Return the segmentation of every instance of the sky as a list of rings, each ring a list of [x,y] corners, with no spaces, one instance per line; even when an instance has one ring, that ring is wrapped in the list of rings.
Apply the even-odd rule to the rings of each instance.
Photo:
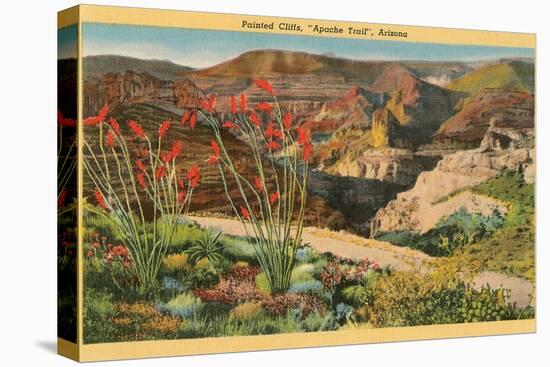
[[[91,23],[84,23],[83,28],[83,56],[113,54],[148,59],[169,60],[178,64],[198,68],[211,66],[235,57],[247,51],[258,49],[279,49],[314,53],[359,60],[418,60],[441,61],[468,61],[491,60],[507,57],[533,57],[533,48],[519,48],[464,45],[448,45],[442,44],[333,38],[259,33],[141,26]]]

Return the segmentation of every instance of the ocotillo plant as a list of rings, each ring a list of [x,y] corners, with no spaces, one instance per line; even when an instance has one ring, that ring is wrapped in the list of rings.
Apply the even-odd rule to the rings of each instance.
[[[248,108],[246,94],[240,94],[240,110],[234,96],[230,98],[231,121],[222,121],[216,110],[216,95],[210,95],[208,99],[201,100],[199,114],[202,120],[207,122],[214,132],[214,139],[211,143],[213,154],[206,163],[217,165],[227,198],[236,216],[241,222],[254,248],[258,260],[267,277],[272,294],[284,293],[288,290],[295,261],[295,254],[301,242],[307,194],[308,163],[313,147],[308,132],[300,128],[292,130],[292,117],[290,113],[284,114],[269,82],[265,80],[254,80],[257,87],[261,88],[272,101],[263,101],[257,104],[253,110]],[[256,176],[248,177],[235,166],[234,159],[229,153],[221,133],[223,129],[234,129],[250,146],[251,158],[255,164]],[[239,193],[240,198],[231,197],[233,184]],[[281,152],[279,160],[274,156],[276,152]],[[299,154],[299,145],[302,149]]]
[[[171,121],[163,121],[158,130],[155,144],[138,122],[131,120],[126,123],[134,137],[143,145],[134,158],[128,146],[128,137],[124,136],[117,121],[112,118],[106,121],[108,111],[105,107],[97,116],[90,117],[84,120],[84,126],[97,126],[99,139],[97,144],[91,144],[85,137],[83,142],[85,151],[83,162],[87,175],[96,188],[93,195],[99,208],[88,205],[87,209],[110,220],[120,230],[125,246],[129,249],[131,266],[135,272],[139,291],[143,293],[154,288],[162,261],[176,228],[179,218],[188,213],[193,191],[200,184],[200,169],[197,165],[190,166],[183,179],[176,166],[176,161],[182,150],[181,141],[176,141],[169,150],[163,151],[163,140],[171,125]],[[146,205],[152,208],[152,215],[147,217]],[[149,222],[145,219],[152,217]]]
[[[69,190],[66,186],[76,177],[74,175],[77,162],[75,152],[76,154],[76,120],[64,117],[62,113],[58,110],[58,133],[57,170],[57,201],[58,213],[59,215],[71,209],[65,207],[69,194]],[[62,133],[67,130],[67,133]]]

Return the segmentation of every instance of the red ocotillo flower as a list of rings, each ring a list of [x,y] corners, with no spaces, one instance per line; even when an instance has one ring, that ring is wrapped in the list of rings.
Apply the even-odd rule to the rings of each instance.
[[[75,127],[76,125],[76,120],[69,118],[65,118],[60,110],[59,112],[58,110],[58,124],[63,127]]]
[[[183,126],[188,121],[192,113],[192,112],[188,110],[184,112],[182,116],[181,123]]]
[[[272,193],[269,198],[271,205],[272,205],[278,200],[280,196],[278,191],[277,191],[273,193]]]
[[[171,148],[170,153],[172,157],[172,159],[174,159],[178,157],[182,150],[182,145],[181,141],[177,141],[175,142],[174,142]]]
[[[107,134],[105,139],[106,141],[107,146],[110,146],[108,147],[113,148],[115,144],[115,140],[114,135],[112,131],[109,131]]]
[[[251,216],[249,210],[242,206],[241,205],[240,209],[242,217],[247,220],[251,220]]]
[[[303,160],[305,161],[309,161],[310,158],[312,153],[313,153],[313,144],[309,142],[310,143],[308,143],[304,145],[303,156]]]
[[[194,111],[190,116],[189,121],[191,129],[194,129],[196,125],[197,119],[197,115]]]
[[[291,126],[292,121],[292,117],[290,112],[287,112],[284,117],[284,126],[286,130],[289,130]]]
[[[147,186],[143,172],[138,172],[135,177],[138,184],[141,188],[146,189]]]
[[[266,137],[271,139],[275,137],[280,138],[282,138],[282,131],[278,129],[275,128],[274,125],[273,121],[270,121],[267,126],[265,133],[265,135]]]
[[[310,143],[310,136],[308,130],[305,129],[301,127],[296,129],[298,134],[297,141],[298,144],[303,145]]]
[[[108,105],[104,105],[100,110],[97,116],[97,119],[101,122],[102,122],[106,119],[105,118],[109,111],[109,109]]]
[[[112,128],[115,133],[118,134],[120,133],[120,126],[118,122],[113,118],[111,117],[109,120],[109,124]]]
[[[270,151],[276,150],[280,148],[281,147],[279,143],[275,141],[271,140],[266,144],[266,148]]]
[[[194,165],[188,170],[187,174],[187,178],[190,182],[191,189],[192,188],[196,188],[200,183],[200,168],[196,165]]]
[[[180,178],[180,179],[177,180],[177,184],[180,189],[184,189],[185,185],[184,180]]]
[[[186,196],[186,191],[184,190],[180,191],[179,190],[177,197],[177,201],[180,205],[183,202]]]
[[[139,137],[144,138],[146,137],[145,132],[141,126],[134,120],[129,120],[127,124],[134,134]]]
[[[216,141],[212,140],[211,143],[213,154],[213,155],[208,158],[206,162],[208,164],[214,164],[218,163],[219,159],[220,149],[218,144]]]
[[[167,163],[171,161],[172,161],[173,157],[171,153],[171,151],[169,151],[161,153],[161,160],[163,163]]]
[[[97,116],[91,116],[84,119],[83,124],[87,126],[93,126],[98,124],[102,121],[98,119]]]
[[[159,179],[165,176],[166,171],[165,170],[165,166],[161,165],[159,166],[158,166],[155,172],[155,176],[158,180]]]
[[[271,104],[267,102],[259,102],[256,106],[256,108],[257,110],[269,113],[271,112],[273,108]]]
[[[60,194],[57,201],[57,207],[60,208],[63,206],[68,194],[68,190],[63,190]]]
[[[142,161],[142,160],[139,159],[135,161],[136,166],[140,171],[144,172],[146,168],[145,167],[145,166]]]
[[[245,94],[243,93],[241,93],[240,96],[240,108],[242,113],[245,113],[247,109],[247,98]]]
[[[249,116],[250,121],[252,122],[254,126],[259,127],[261,123],[259,117],[254,112],[250,111]]]
[[[262,180],[257,176],[255,176],[254,179],[254,185],[257,190],[262,191],[263,191],[264,187]]]
[[[94,191],[94,196],[97,203],[100,208],[105,209],[107,208],[106,205],[104,198],[100,191],[96,189],[95,193]]]
[[[207,110],[208,112],[212,112],[215,110],[216,98],[215,94],[211,94],[208,98],[208,100],[204,99],[199,99],[199,104],[201,108]]]
[[[159,131],[159,137],[164,137],[170,127],[172,121],[166,120],[160,124]]]
[[[222,127],[229,128],[237,128],[238,130],[239,126],[238,125],[232,122],[228,121],[227,121],[222,124]]]
[[[235,114],[237,111],[236,100],[234,95],[233,94],[230,98],[230,109],[231,113]]]
[[[258,87],[262,89],[266,92],[271,95],[273,95],[273,89],[271,84],[267,80],[257,79],[253,81]]]
[[[214,110],[216,106],[216,95],[211,93],[208,99],[209,104],[212,110]]]

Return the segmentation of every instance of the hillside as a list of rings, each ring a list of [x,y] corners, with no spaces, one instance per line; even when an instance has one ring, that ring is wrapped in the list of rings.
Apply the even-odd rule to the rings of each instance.
[[[534,64],[521,61],[510,61],[496,64],[488,65],[481,67],[446,85],[446,88],[454,91],[461,92],[472,98],[481,91],[488,88],[518,91],[523,91],[534,92]]]
[[[207,211],[232,216],[232,210],[226,198],[217,167],[204,163],[212,153],[211,142],[213,134],[209,127],[199,122],[195,130],[177,123],[172,124],[170,131],[164,140],[163,145],[168,148],[177,140],[182,142],[182,152],[177,168],[185,172],[191,165],[198,164],[201,169],[201,186],[194,192],[191,210],[201,212]],[[161,121],[166,120],[179,121],[182,117],[152,105],[142,104],[133,104],[125,106],[119,106],[112,114],[120,123],[122,133],[129,137],[133,136],[124,122],[133,119],[139,122],[147,133],[156,135]],[[320,217],[330,228],[339,229],[345,227],[345,220],[340,212],[329,207],[326,201],[315,195],[309,195],[306,222],[310,225],[317,225]],[[227,132],[222,132],[230,156],[236,157],[235,162],[236,166],[240,168],[245,177],[253,177],[257,174],[256,169],[249,157],[249,146]],[[97,127],[85,127],[85,139],[97,146]],[[90,181],[85,178],[85,195],[90,195],[93,188]],[[138,150],[139,146],[139,140],[130,138],[130,149]],[[230,195],[236,198],[241,197],[236,188]],[[116,182],[117,175],[113,172],[112,181]],[[237,206],[242,204],[237,201]],[[270,182],[265,183],[269,186]]]
[[[496,124],[500,124],[505,122],[508,126],[514,126],[518,128],[532,128],[534,125],[534,99],[533,95],[525,91],[518,92],[494,89],[485,89],[477,94],[477,96],[459,112],[444,123],[434,135],[434,140],[443,143],[467,143],[474,147],[478,147],[491,123]]]
[[[100,77],[107,73],[122,73],[129,70],[148,73],[158,79],[165,80],[174,80],[178,78],[181,73],[192,70],[190,67],[179,65],[168,60],[154,60],[156,59],[147,60],[124,56],[116,55],[99,55],[95,56],[87,56],[83,58],[83,67],[85,77]]]
[[[256,50],[243,53],[235,58],[211,67],[186,73],[190,77],[230,77],[237,78],[260,77],[283,75],[300,75],[305,74],[328,75],[338,75],[347,79],[362,79],[368,82],[374,81],[376,77],[380,75],[388,63],[376,61],[358,61],[302,52],[278,50]]]

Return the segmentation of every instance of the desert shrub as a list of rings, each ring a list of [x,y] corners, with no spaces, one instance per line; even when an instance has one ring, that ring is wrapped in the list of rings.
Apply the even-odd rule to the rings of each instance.
[[[456,212],[448,216],[441,219],[434,228],[423,234],[408,231],[384,232],[377,235],[376,238],[380,240],[390,242],[398,246],[414,248],[433,256],[448,256],[454,253],[455,249],[460,248],[489,237],[504,225],[504,218],[501,213],[495,210],[491,215],[485,216],[475,213],[468,213],[465,209],[461,208]]]
[[[214,267],[209,264],[202,266],[195,266],[192,270],[184,280],[185,284],[191,289],[200,288],[209,288],[217,284],[220,280],[220,274]]]
[[[262,305],[268,314],[272,316],[276,316],[284,314],[293,309],[297,309],[301,311],[303,316],[306,316],[315,311],[324,311],[324,305],[320,299],[311,295],[297,294],[285,293],[268,298],[267,298],[262,301]]]
[[[296,261],[299,263],[312,263],[318,260],[321,256],[317,251],[310,246],[308,245],[303,245],[303,246],[297,249],[295,256]]]
[[[234,281],[239,282],[254,282],[256,276],[260,273],[261,269],[258,267],[249,265],[246,263],[236,263],[225,273],[225,277]]]
[[[111,340],[111,336],[114,332],[114,326],[108,321],[115,315],[115,307],[112,301],[112,296],[106,293],[94,291],[93,289],[87,289],[84,299],[83,306],[84,335],[86,343],[94,343]]]
[[[195,316],[188,319],[183,320],[180,324],[178,331],[178,338],[183,338],[187,339],[194,338],[213,337],[218,336],[215,325],[219,320],[210,321],[207,317]]]
[[[332,313],[324,313],[316,311],[318,312],[313,312],[306,316],[301,322],[301,326],[304,332],[309,332],[322,331],[337,330],[340,325],[336,321]]]
[[[323,285],[320,281],[315,279],[310,279],[312,280],[300,281],[291,284],[288,293],[296,293],[309,294],[320,295],[321,290],[323,289]]]
[[[164,257],[163,262],[163,266],[162,271],[172,274],[179,274],[184,273],[190,271],[192,267],[189,261],[189,255],[185,253],[177,253]]]
[[[528,318],[534,317],[534,310],[530,306],[524,309],[520,309],[514,304],[507,303],[510,297],[510,291],[506,289],[493,289],[488,286],[484,286],[480,289],[468,288],[462,301],[462,303],[458,310],[461,314],[465,322],[471,322],[494,321]]]
[[[257,317],[263,313],[262,307],[260,303],[249,302],[238,305],[230,311],[230,318],[237,320],[249,320]]]
[[[347,287],[342,290],[342,295],[344,300],[348,303],[355,306],[359,307],[368,302],[370,293],[368,288],[361,285],[353,285]]]
[[[223,242],[225,255],[229,258],[238,261],[245,261],[251,264],[258,264],[253,246],[250,244],[246,238],[233,237],[224,235],[222,240]]]
[[[309,283],[313,286],[315,285],[314,279],[312,275],[314,269],[310,264],[305,264],[296,267],[291,274],[291,285],[289,289],[289,293],[302,293],[295,291],[297,288],[292,286],[298,283]],[[265,273],[261,271],[255,278],[256,287],[261,291],[267,294],[271,293],[271,291],[267,277]],[[293,291],[290,291],[291,288]]]
[[[180,253],[188,247],[190,243],[194,243],[200,240],[204,235],[205,230],[202,229],[196,225],[188,223],[184,218],[179,220],[178,224],[176,226],[169,246],[167,252],[169,254]],[[162,226],[162,222],[160,225]]]
[[[455,281],[450,284],[434,284],[430,275],[422,275],[417,273],[397,272],[391,275],[379,278],[373,288],[373,302],[369,312],[369,320],[375,327],[384,327],[393,326],[397,327],[417,325],[461,322],[457,308],[463,296],[465,287],[462,282]]]
[[[192,293],[185,293],[179,295],[168,302],[159,306],[161,310],[170,314],[173,316],[177,316],[183,318],[189,317],[194,313],[198,311],[202,307],[202,303],[200,299],[195,297]]]
[[[259,302],[265,298],[265,294],[261,292],[256,288],[254,283],[248,281],[244,282],[240,282],[230,279],[223,278],[216,286],[207,289],[203,288],[198,288],[193,291],[196,296],[200,298],[204,302],[211,302],[225,304],[236,304],[242,302]]]

